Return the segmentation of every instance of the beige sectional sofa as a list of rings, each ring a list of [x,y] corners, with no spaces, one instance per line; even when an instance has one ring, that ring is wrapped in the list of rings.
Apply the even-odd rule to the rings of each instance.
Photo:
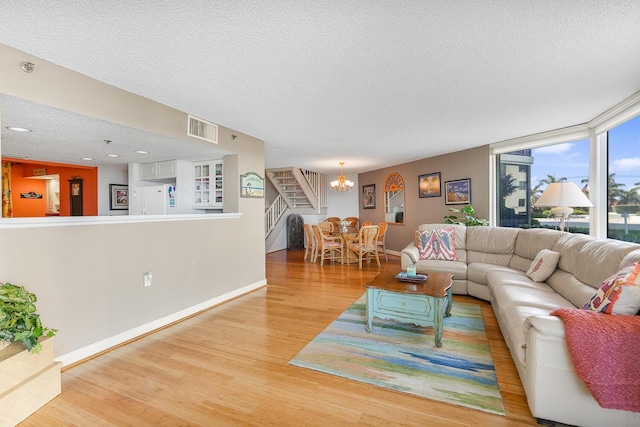
[[[580,426],[640,426],[640,413],[602,408],[595,400],[582,380],[577,377],[566,345],[564,324],[559,317],[548,315],[557,307],[582,307],[593,295],[604,280],[625,266],[640,259],[640,245],[630,243],[544,229],[521,229],[498,227],[469,227],[445,224],[422,224],[418,230],[454,228],[457,261],[421,260],[415,242],[409,243],[401,252],[402,269],[415,263],[419,272],[440,271],[454,274],[453,293],[470,295],[491,302],[503,335],[519,373],[532,414],[538,419],[549,420]],[[560,253],[557,269],[543,282],[534,282],[526,274],[536,256],[543,248]]]

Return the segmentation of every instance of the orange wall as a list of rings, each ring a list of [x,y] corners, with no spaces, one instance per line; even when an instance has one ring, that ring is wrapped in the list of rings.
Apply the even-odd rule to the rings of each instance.
[[[33,169],[39,169],[46,168],[47,174],[58,174],[60,178],[60,216],[70,216],[70,186],[68,181],[74,176],[78,176],[83,179],[83,216],[97,216],[98,212],[97,175],[97,168],[87,168],[48,163],[26,163],[21,161],[12,163],[12,197],[14,217],[44,217],[46,209],[45,180],[24,179],[28,176],[33,176]],[[20,199],[20,193],[28,192],[33,191],[43,194],[43,199]]]
[[[23,179],[23,164],[12,164],[12,187],[13,217],[44,217],[46,209],[46,182],[43,180]],[[20,193],[27,193],[32,191],[43,195],[43,199],[24,199],[20,197]]]

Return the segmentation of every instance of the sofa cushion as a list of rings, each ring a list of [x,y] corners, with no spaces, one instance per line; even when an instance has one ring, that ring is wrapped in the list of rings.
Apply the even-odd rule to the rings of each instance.
[[[555,291],[571,302],[576,307],[582,307],[593,295],[596,289],[595,288],[580,281],[572,274],[560,269],[557,269],[545,282]]]
[[[475,262],[488,263],[505,266],[507,266],[513,254],[516,237],[520,230],[516,228],[494,227],[488,227],[481,226],[467,228],[467,241],[466,245],[467,251],[467,262],[471,263]]]
[[[583,246],[595,239],[590,236],[579,234],[564,233],[550,249],[561,254],[561,257],[558,263],[558,268],[574,275],[579,268],[580,252]],[[603,277],[598,283],[599,285],[600,282],[609,275]]]
[[[468,265],[467,274],[468,280],[481,284],[487,285],[487,275],[491,273],[503,274],[507,274],[512,270],[508,267],[487,263],[474,262],[469,264]]]
[[[635,315],[640,309],[640,261],[628,266],[605,280],[593,296],[582,308],[588,310],[609,314],[626,315]]]
[[[418,273],[427,273],[435,271],[454,275],[454,280],[467,280],[467,270],[468,268],[466,263],[461,261],[426,260],[419,260],[415,265]]]
[[[547,283],[541,282],[536,282],[532,280],[522,271],[514,269],[507,269],[509,270],[488,273],[486,277],[487,285],[491,293],[497,287],[508,285],[509,286],[517,286],[530,289],[535,289],[541,291],[555,293],[555,292]]]
[[[415,230],[415,244],[419,251],[419,260],[435,260],[456,261],[458,260],[455,249],[455,229],[451,228],[441,228],[443,229],[421,230]]]
[[[559,231],[541,228],[520,230],[516,238],[514,254],[509,263],[509,267],[524,271],[528,270],[532,261],[542,249],[552,249],[555,244],[563,234]]]
[[[629,253],[637,249],[637,245],[632,243],[609,239],[592,239],[582,246],[574,263],[574,271],[570,271],[575,275],[578,280],[595,288],[600,287],[604,280],[618,272],[621,268],[620,263]],[[632,263],[630,262],[621,266],[624,268]]]
[[[493,302],[497,305],[498,310],[502,311],[508,307],[513,306],[525,306],[542,308],[550,311],[558,307],[576,307],[570,302],[557,293],[517,286],[506,285],[493,288],[492,293]]]
[[[543,282],[554,272],[558,263],[560,257],[560,253],[546,249],[542,249],[534,259],[526,273],[527,276],[536,282]]]

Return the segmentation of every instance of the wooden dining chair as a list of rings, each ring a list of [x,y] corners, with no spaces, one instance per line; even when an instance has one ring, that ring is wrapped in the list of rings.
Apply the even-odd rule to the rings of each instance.
[[[304,260],[306,261],[308,255],[310,261],[315,262],[317,254],[317,241],[314,233],[310,224],[304,224],[303,229],[304,227],[305,243],[305,249]]]
[[[318,223],[318,226],[322,231],[325,235],[330,235],[334,232],[335,228],[333,223],[326,221]]]
[[[386,234],[388,227],[388,223],[384,222],[382,222],[377,224],[379,229],[379,232],[377,238],[377,242],[376,242],[379,249],[381,249],[384,255],[385,259],[385,261],[388,261],[386,250]]]
[[[362,224],[362,226],[369,226],[373,225],[371,221],[364,221]]]
[[[359,262],[359,268],[362,269],[362,263],[365,258],[369,263],[373,257],[375,258],[379,268],[380,264],[377,248],[378,248],[377,242],[377,238],[379,231],[378,225],[372,225],[370,226],[364,226],[360,228],[358,240],[351,241],[347,247],[348,251],[353,252],[358,254]]]
[[[340,218],[338,217],[332,216],[334,217],[327,217],[324,221],[324,222],[328,222],[332,224],[333,224],[334,230],[337,230],[339,227]]]
[[[333,261],[338,261],[342,262],[343,252],[343,239],[339,236],[329,236],[324,234],[319,225],[313,225],[312,228],[316,238],[317,244],[316,257],[320,255],[320,264],[323,265],[325,259]]]
[[[345,221],[349,221],[350,223],[348,227],[358,228],[359,218],[357,217],[347,217],[343,220]]]

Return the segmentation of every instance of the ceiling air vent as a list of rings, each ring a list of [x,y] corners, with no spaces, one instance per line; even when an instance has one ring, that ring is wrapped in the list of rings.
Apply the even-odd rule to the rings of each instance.
[[[188,115],[188,130],[187,135],[193,137],[217,144],[218,142],[218,126],[214,124],[190,115]]]

